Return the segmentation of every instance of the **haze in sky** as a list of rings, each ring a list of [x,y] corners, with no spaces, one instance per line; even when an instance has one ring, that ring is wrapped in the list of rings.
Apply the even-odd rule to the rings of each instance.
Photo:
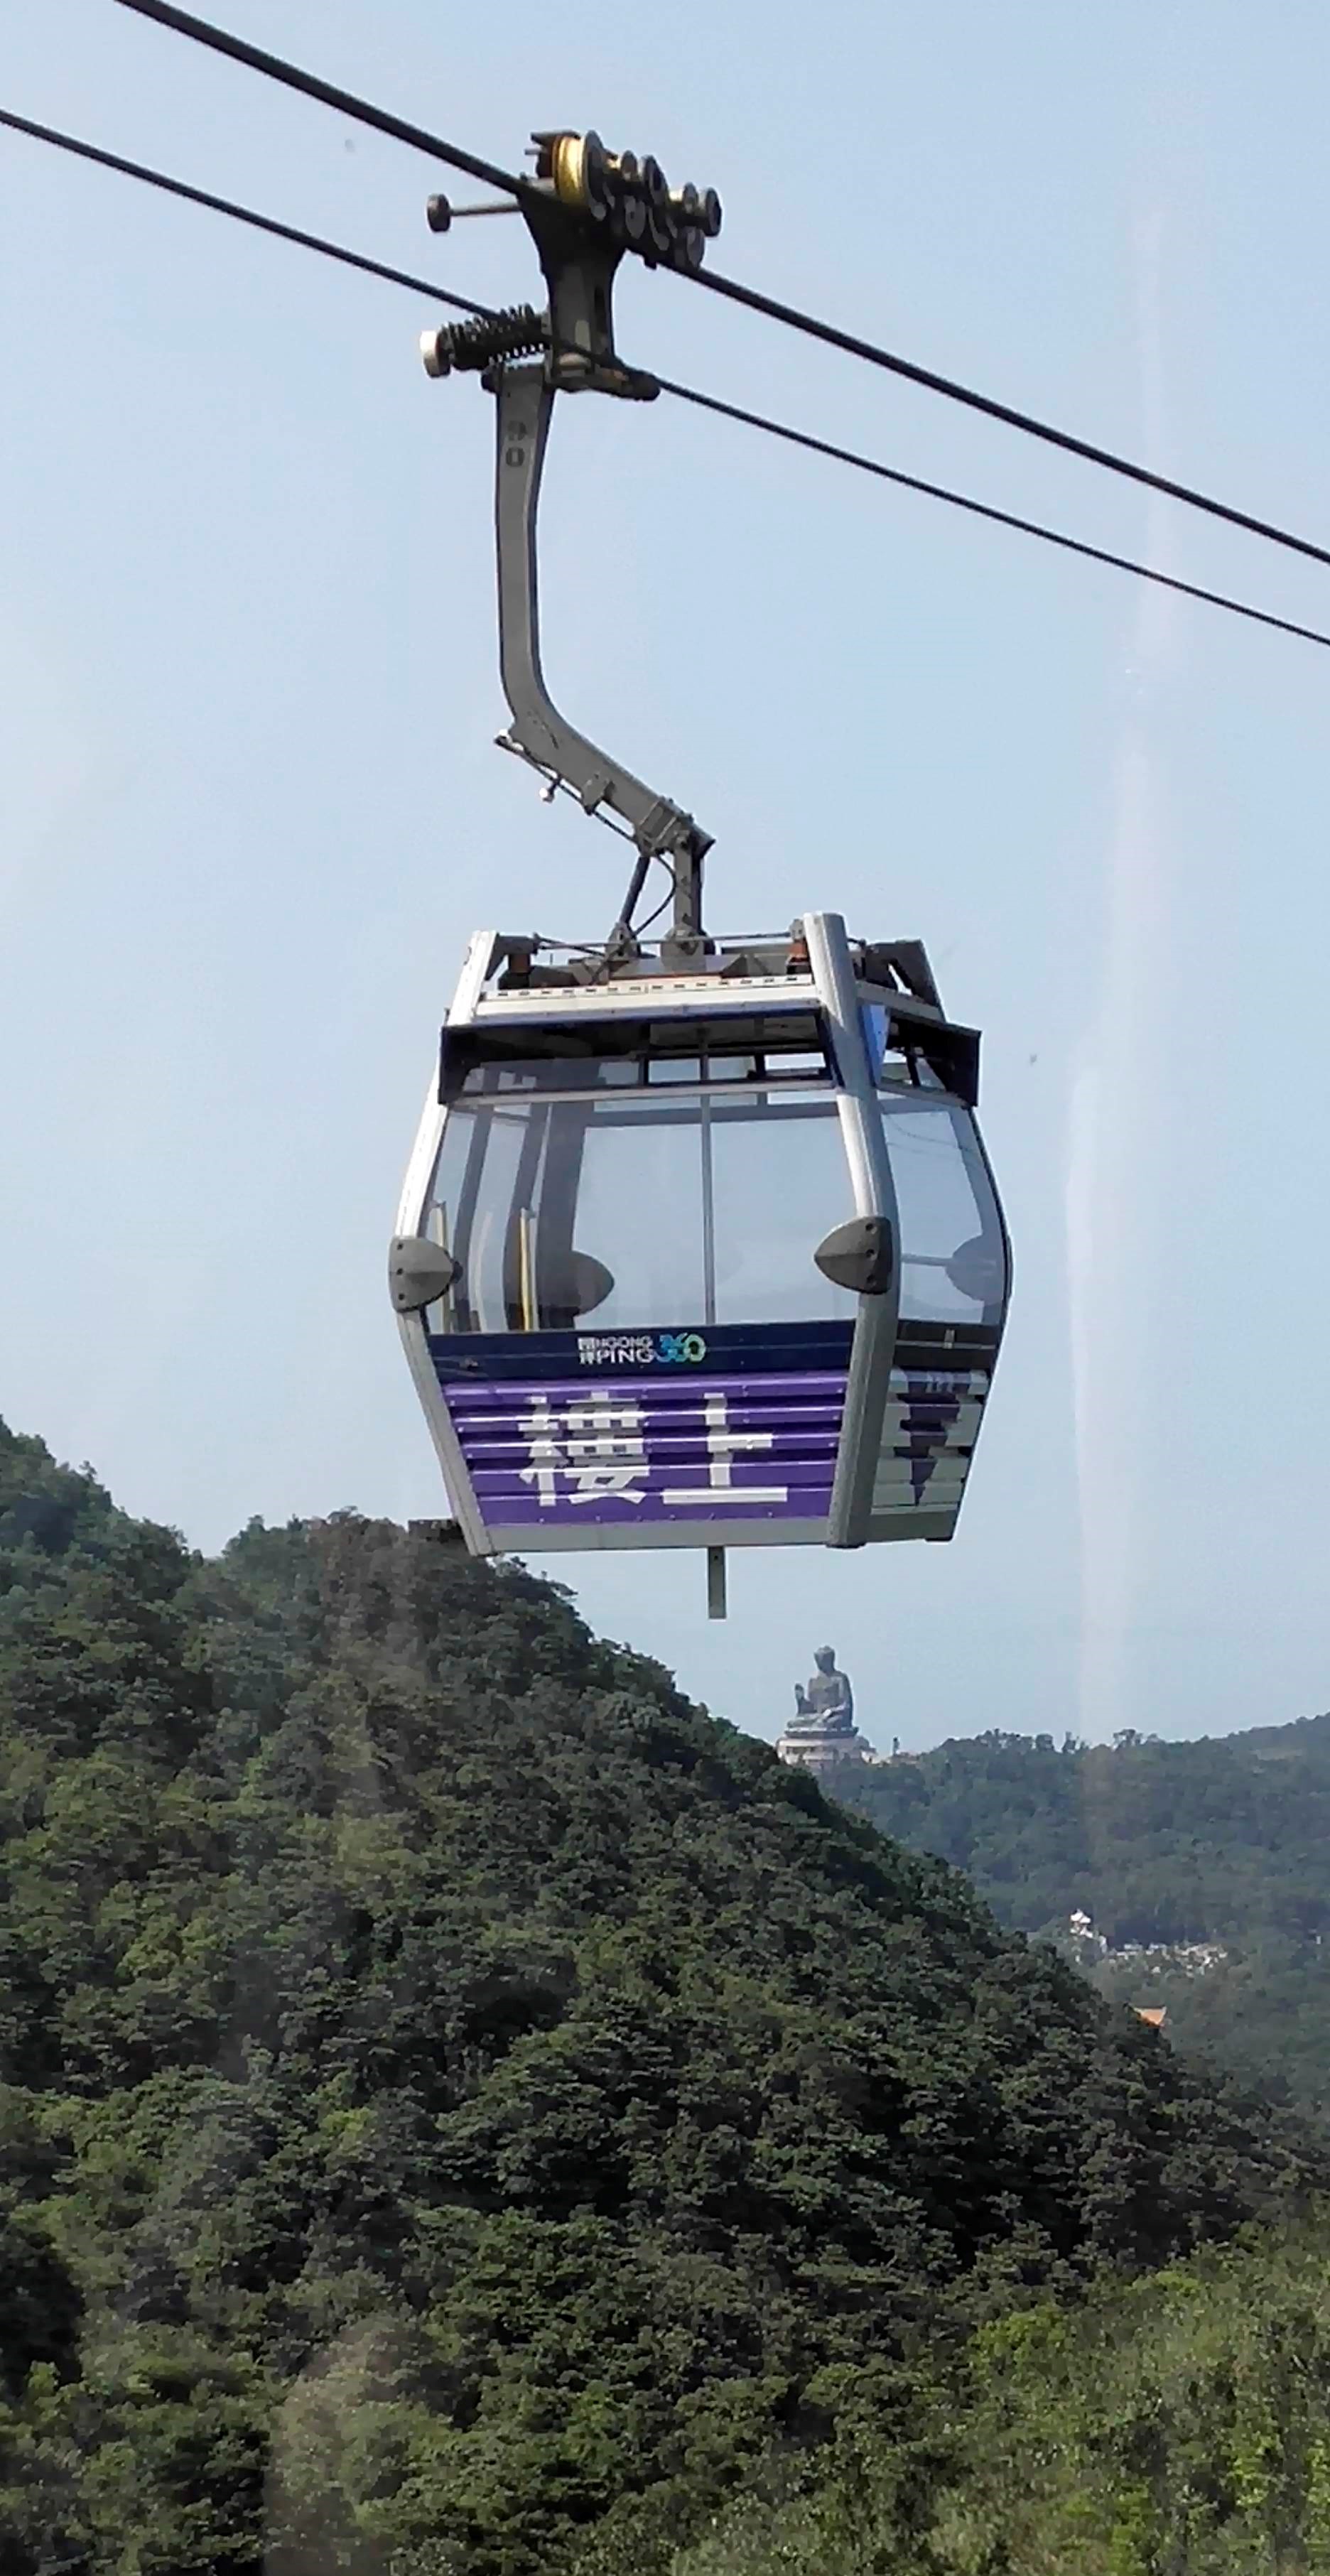
[[[951,1548],[737,1555],[728,1626],[706,1624],[700,1563],[673,1553],[558,1562],[594,1623],[659,1655],[720,1712],[774,1736],[824,1635],[853,1675],[864,1731],[911,1747],[985,1727],[1193,1732],[1284,1720],[1326,1702],[1324,1214],[1327,657],[685,410],[584,400],[559,407],[544,512],[546,667],[566,710],[716,834],[708,906],[716,929],[779,927],[802,908],[840,908],[859,935],[926,939],[951,1013],[985,1029],[984,1124],[1017,1250],[1013,1317],[959,1534]],[[603,936],[620,900],[621,851],[490,747],[499,723],[490,531],[491,406],[473,381],[426,382],[414,344],[436,307],[0,135],[0,936],[0,1162],[10,1246],[0,1285],[0,1412],[208,1548],[254,1514],[438,1513],[442,1496],[384,1291],[385,1247],[441,1016],[473,928]],[[534,126],[585,125],[723,193],[717,266],[1325,542],[1327,14],[1303,0],[1257,15],[1229,0],[1127,0],[1116,10],[727,1],[677,18],[574,1],[459,12],[405,0],[217,0],[234,29],[511,166]],[[535,297],[539,276],[520,221],[425,231],[436,167],[98,0],[8,13],[3,103],[495,303]],[[1312,624],[1330,627],[1330,573],[1145,495],[631,263],[616,298],[627,357]]]

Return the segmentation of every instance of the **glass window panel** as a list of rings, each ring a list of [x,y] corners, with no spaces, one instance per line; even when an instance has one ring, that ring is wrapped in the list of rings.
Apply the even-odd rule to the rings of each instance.
[[[881,1096],[881,1106],[900,1219],[902,1272],[901,1316],[906,1319],[951,1322],[997,1321],[1004,1293],[1005,1256],[996,1202],[968,1112],[956,1102]]]
[[[594,1023],[583,1031],[555,1024],[547,1032],[460,1029],[452,1039],[444,1032],[445,1077],[450,1095],[487,1096],[502,1090],[597,1090],[635,1085],[760,1079],[763,1064],[769,1074],[807,1080],[827,1076],[828,1063],[814,1014],[762,1019],[742,1012],[730,1020],[702,1021],[688,1016],[647,1026],[627,1020],[616,1028]]]
[[[524,1102],[479,1110],[455,1108],[448,1115],[433,1196],[441,1214],[435,1225],[463,1267],[443,1329],[501,1332],[508,1328],[506,1267],[513,1210],[518,1199],[523,1149],[529,1134],[530,1113]]]
[[[550,1093],[573,1089],[590,1091],[611,1087],[632,1087],[642,1082],[644,1069],[640,1060],[630,1055],[611,1058],[571,1054],[561,1057],[512,1058],[471,1067],[465,1074],[461,1088],[467,1098],[511,1091]]]
[[[574,1250],[604,1265],[613,1280],[612,1290],[593,1310],[596,1331],[646,1326],[685,1327],[701,1319],[704,1301],[703,1278],[701,1168],[697,1104],[681,1104],[673,1110],[638,1116],[617,1114],[610,1120],[593,1107],[584,1135],[573,1237]]]
[[[783,1079],[796,1078],[803,1082],[827,1074],[826,1059],[822,1053],[804,1053],[792,1051],[768,1054],[764,1061],[767,1075]]]
[[[430,1322],[446,1332],[568,1329],[594,1316],[594,1329],[681,1328],[706,1322],[809,1320],[852,1313],[852,1301],[818,1273],[812,1256],[821,1237],[853,1211],[835,1103],[812,1094],[694,1094],[665,1099],[646,1091],[582,1100],[503,1096],[484,1108],[468,1103],[450,1111],[436,1178],[434,1224],[462,1266],[462,1280]]]
[[[711,1114],[715,1223],[715,1321],[758,1323],[852,1317],[855,1301],[817,1271],[813,1254],[825,1234],[853,1214],[853,1202],[836,1109],[831,1100],[800,1106],[786,1097],[763,1112],[757,1099],[742,1111],[726,1109]]]

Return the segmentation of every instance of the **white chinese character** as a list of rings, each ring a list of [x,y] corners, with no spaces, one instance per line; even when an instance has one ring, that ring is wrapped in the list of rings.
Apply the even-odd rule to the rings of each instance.
[[[703,1396],[704,1419],[707,1427],[708,1481],[704,1486],[665,1489],[662,1500],[673,1505],[705,1504],[723,1498],[755,1504],[787,1502],[788,1487],[734,1486],[733,1461],[736,1453],[771,1450],[775,1442],[772,1434],[733,1431],[729,1428],[727,1396],[721,1391],[706,1391]]]
[[[551,1508],[562,1498],[575,1505],[606,1497],[641,1504],[648,1466],[643,1436],[643,1416],[640,1406],[617,1402],[608,1391],[556,1412],[545,1397],[537,1398],[532,1410],[518,1425],[528,1447],[530,1464],[519,1471],[520,1479],[534,1485],[542,1508]]]
[[[535,1485],[541,1507],[552,1506],[557,1498],[557,1476],[562,1455],[556,1435],[560,1426],[559,1416],[552,1410],[546,1397],[536,1398],[531,1414],[520,1419],[517,1427],[527,1445],[530,1464],[519,1472],[520,1479]]]
[[[574,1488],[570,1500],[577,1503],[614,1495],[635,1504],[640,1504],[644,1494],[633,1487],[645,1485],[648,1467],[643,1435],[644,1417],[640,1405],[614,1401],[609,1395],[594,1397],[588,1406],[570,1408],[565,1415],[569,1469]]]

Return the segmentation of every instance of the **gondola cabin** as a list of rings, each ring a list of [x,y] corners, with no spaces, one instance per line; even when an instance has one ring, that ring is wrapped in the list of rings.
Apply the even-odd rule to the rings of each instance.
[[[654,971],[651,959],[564,983],[489,933],[471,943],[404,1186],[389,1264],[393,1304],[461,1533],[474,1553],[947,1540],[955,1529],[1000,1344],[1009,1288],[1009,1243],[976,1120],[978,1035],[945,1020],[921,949],[852,946],[838,916],[810,914],[778,950],[718,947],[684,972]]]

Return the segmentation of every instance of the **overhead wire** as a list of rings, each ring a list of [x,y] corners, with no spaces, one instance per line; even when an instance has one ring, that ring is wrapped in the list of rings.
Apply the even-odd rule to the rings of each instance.
[[[1113,568],[1273,630],[1330,649],[1330,634],[1186,580],[887,464],[848,447],[673,380],[658,376],[654,379],[666,395],[901,488],[940,501],[972,516],[1037,539],[1058,549]],[[494,318],[492,308],[444,289],[436,281],[371,258],[332,241],[9,110],[0,107],[0,126],[334,261],[482,319]],[[140,6],[140,0],[123,0],[123,5]],[[164,0],[150,0],[154,11]]]
[[[117,4],[314,100],[363,125],[517,198],[534,191],[532,182],[458,146],[235,35],[166,0],[117,0]]]
[[[61,151],[134,179],[161,192],[221,214],[241,224],[312,251],[352,269],[416,290],[473,316],[488,317],[489,308],[440,287],[436,283],[354,251],[327,238],[286,223],[56,129],[0,107],[0,125]]]
[[[1087,439],[754,288],[705,267],[683,272],[706,290],[1046,444],[1311,560],[1330,565],[1329,548]],[[457,169],[482,179],[519,200],[538,193],[530,180],[468,153],[458,146],[237,37],[167,0],[116,0],[118,4]]]
[[[1311,642],[1330,647],[1330,635],[1171,574],[884,463],[869,456],[696,389],[657,376],[662,391],[679,400],[769,434],[778,439],[916,493],[942,501],[969,514],[1032,537],[1061,550],[1128,573],[1159,586]]]
[[[747,286],[704,268],[692,280],[721,296],[1054,447],[1272,543],[1329,566],[1330,549],[1058,427],[1028,413]]]

